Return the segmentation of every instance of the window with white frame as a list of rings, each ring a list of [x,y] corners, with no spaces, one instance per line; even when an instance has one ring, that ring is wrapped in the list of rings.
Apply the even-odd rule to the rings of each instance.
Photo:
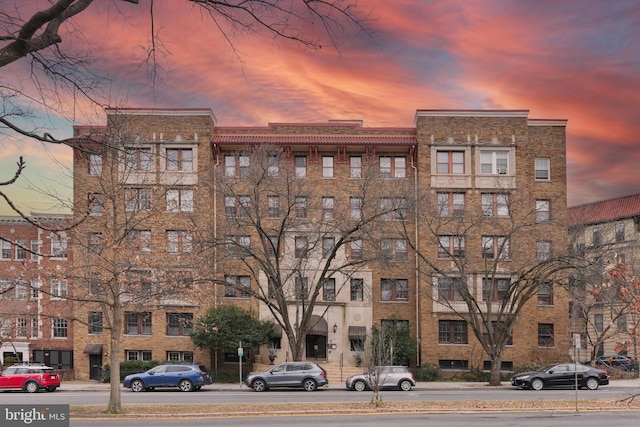
[[[406,198],[395,198],[383,197],[380,202],[381,212],[381,218],[386,221],[398,220],[402,220],[406,218]]]
[[[27,318],[23,317],[20,317],[16,318],[16,334],[15,332],[16,337],[20,337],[24,338],[27,337]]]
[[[465,193],[456,193],[441,192],[437,193],[438,211],[438,216],[460,216],[464,215],[465,205]]]
[[[482,193],[481,195],[482,211],[484,216],[509,216],[509,194],[505,193]]]
[[[336,282],[335,278],[327,278],[324,280],[323,287],[323,300],[326,301],[335,301],[336,297]]]
[[[151,361],[152,359],[152,351],[148,350],[125,350],[125,354],[127,362],[128,361]]]
[[[193,171],[193,150],[190,148],[166,148],[166,171]]]
[[[363,241],[360,239],[355,239],[350,242],[350,255],[351,259],[362,259],[363,253]]]
[[[332,156],[322,156],[322,174],[323,178],[330,178],[334,177],[334,157]]]
[[[535,181],[550,181],[550,158],[535,158]]]
[[[68,240],[66,232],[62,231],[51,235],[51,256],[54,258],[67,258],[67,252]]]
[[[536,222],[540,223],[543,222],[548,222],[550,219],[550,200],[542,200],[538,199],[535,203],[536,203]]]
[[[461,235],[438,235],[439,242],[438,249],[438,258],[461,258],[465,257],[465,236]]]
[[[297,300],[305,300],[309,297],[309,293],[308,278],[306,277],[295,277],[295,288],[296,296]]]
[[[306,177],[307,175],[307,160],[306,156],[296,156],[294,157],[295,169],[295,176],[298,177]]]
[[[436,152],[436,168],[437,174],[465,174],[465,151],[439,151]]]
[[[553,296],[553,283],[550,281],[542,281],[538,283],[537,291],[538,299],[538,305],[553,305],[554,301]]]
[[[183,362],[194,363],[194,353],[190,351],[167,351],[166,353],[167,357],[167,361],[179,362]]]
[[[554,324],[550,323],[538,323],[538,347],[555,347],[554,340]]]
[[[226,255],[231,258],[240,258],[244,257],[249,253],[251,244],[251,239],[249,235],[226,235],[225,238],[226,242],[225,249]]]
[[[151,253],[151,230],[130,230],[127,234],[127,241],[129,246],[132,250],[144,253]]]
[[[295,258],[305,258],[307,257],[308,247],[308,240],[307,236],[295,236],[294,240],[295,244]]]
[[[279,173],[279,157],[276,155],[269,155],[268,160],[268,176],[274,178],[274,177],[278,177]]]
[[[30,298],[34,300],[38,300],[40,295],[40,288],[41,284],[40,280],[36,279],[32,280],[31,280],[30,284],[31,294]]]
[[[326,259],[327,258],[331,256],[334,250],[335,244],[335,238],[333,237],[323,237],[322,242],[322,257]]]
[[[128,212],[147,211],[151,211],[151,206],[152,190],[148,188],[126,188],[125,191],[125,210]]]
[[[360,278],[350,278],[350,297],[351,301],[364,301],[364,279]]]
[[[27,282],[23,279],[18,279],[15,284],[15,291],[16,299],[19,300],[26,300],[27,296]]]
[[[380,164],[380,178],[385,179],[394,178],[398,178],[398,179],[406,177],[406,158],[404,157],[380,156],[379,160]]]
[[[545,240],[543,241],[538,241],[536,242],[537,248],[537,260],[540,261],[546,261],[550,259],[551,251],[551,241],[547,241]]]
[[[68,322],[66,319],[58,318],[52,318],[52,337],[57,338],[68,338]]]
[[[167,190],[166,195],[166,201],[167,203],[166,210],[170,212],[193,212],[194,205],[193,200],[194,195],[192,189],[182,188],[173,188]]]
[[[408,279],[392,279],[382,278],[381,281],[381,301],[408,301]]]
[[[152,165],[151,148],[125,147],[124,151],[125,161],[125,167],[126,171],[147,171],[152,170]]]
[[[492,151],[482,150],[480,153],[480,174],[494,174],[502,175],[510,173],[509,166],[509,151]]]
[[[94,216],[101,216],[103,212],[103,195],[100,193],[89,193],[88,196],[89,211],[89,215]]]
[[[24,239],[16,239],[15,251],[16,251],[15,255],[15,259],[18,260],[25,260],[27,256],[26,240]]]
[[[467,322],[463,320],[439,320],[438,324],[439,328],[439,343],[444,344],[467,344],[468,342]]]
[[[464,301],[463,296],[466,292],[466,284],[462,277],[440,277],[437,279],[438,289],[438,301]]]
[[[30,319],[30,336],[33,338],[39,338],[39,322],[38,318],[34,318],[36,317]]]
[[[151,335],[152,331],[152,312],[125,312],[125,334],[130,335]]]
[[[88,313],[88,334],[101,334],[103,330],[103,313],[99,311],[93,311]]]
[[[10,260],[11,258],[11,243],[8,241],[4,241],[3,239],[2,244],[2,259],[6,260]]]
[[[482,257],[485,259],[495,259],[506,260],[510,259],[509,238],[504,236],[482,236]]]
[[[30,257],[31,261],[38,261],[39,259],[40,247],[40,241],[36,239],[30,241]]]
[[[188,313],[172,312],[170,313],[166,313],[167,329],[166,334],[169,336],[189,336],[193,328],[193,313]]]
[[[88,172],[90,176],[102,176],[102,155],[98,154],[89,154],[88,159]]]
[[[362,211],[361,213],[362,203],[362,198],[358,197],[351,197],[350,199],[351,213],[351,219],[361,219]]]
[[[88,247],[89,251],[96,254],[100,254],[103,250],[105,246],[104,239],[102,233],[96,232],[90,232],[87,237]]]
[[[276,196],[268,196],[268,217],[271,218],[278,218],[280,215],[280,208],[279,210],[280,201],[279,196],[275,195]]]
[[[167,246],[166,247],[166,252],[171,253],[188,253],[192,252],[193,244],[192,245],[193,240],[192,235],[188,231],[184,230],[167,230],[166,233]]]
[[[68,290],[67,285],[67,281],[56,278],[51,278],[50,283],[50,293],[52,298],[63,298],[67,296],[67,292]]]
[[[225,176],[229,178],[233,178],[237,177],[244,178],[249,177],[250,171],[250,157],[246,155],[225,155]]]
[[[335,208],[335,202],[334,197],[330,196],[326,197],[322,197],[322,216],[324,220],[326,220],[333,219],[335,215],[334,206]]]
[[[361,178],[362,176],[362,157],[360,156],[350,156],[350,178]]]
[[[297,196],[295,200],[295,209],[296,217],[299,218],[306,218],[307,216],[307,197],[303,196]]]
[[[384,238],[380,240],[381,250],[381,257],[389,261],[407,261],[407,243],[405,239],[397,238]]]
[[[500,302],[505,300],[508,296],[510,282],[510,278],[483,278],[482,283],[483,301],[488,302]]]
[[[234,218],[244,218],[248,217],[250,211],[251,205],[251,200],[249,196],[225,196],[225,212],[227,217]]]

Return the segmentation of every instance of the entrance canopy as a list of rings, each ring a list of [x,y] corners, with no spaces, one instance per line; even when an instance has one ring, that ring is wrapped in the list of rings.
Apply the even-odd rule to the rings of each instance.
[[[84,354],[95,355],[102,354],[102,344],[87,344],[83,352]]]

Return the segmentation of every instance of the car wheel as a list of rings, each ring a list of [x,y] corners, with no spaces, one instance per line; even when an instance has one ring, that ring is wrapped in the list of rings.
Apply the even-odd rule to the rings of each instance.
[[[58,388],[54,386],[49,386],[51,387],[47,387],[46,390],[48,392],[53,392]]]
[[[317,383],[312,379],[307,379],[303,381],[303,387],[305,391],[315,391],[317,388]]]
[[[133,380],[131,384],[131,390],[134,392],[140,392],[144,390],[145,390],[144,383],[140,380]]]
[[[400,390],[405,391],[410,391],[412,387],[412,386],[411,382],[407,380],[404,380],[400,382],[399,386]]]
[[[28,381],[24,386],[24,390],[28,392],[29,393],[34,393],[38,391],[39,389],[39,385],[34,381]]]
[[[542,380],[538,378],[536,378],[531,381],[531,388],[535,390],[540,390],[543,388],[544,384]]]
[[[358,380],[353,385],[354,390],[360,392],[365,391],[366,389],[366,385],[364,381]]]
[[[184,392],[189,392],[193,390],[193,384],[190,380],[184,379],[179,382],[179,389]]]
[[[586,381],[586,387],[590,390],[594,390],[598,389],[599,385],[599,381],[594,377],[589,377]]]
[[[253,390],[257,392],[262,392],[266,390],[266,383],[264,380],[260,379],[257,379],[253,381],[252,386]]]

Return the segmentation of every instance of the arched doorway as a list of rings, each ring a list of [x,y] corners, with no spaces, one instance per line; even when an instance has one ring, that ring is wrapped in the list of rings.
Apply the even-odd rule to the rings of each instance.
[[[325,319],[317,315],[313,315],[310,320],[310,329],[306,336],[305,344],[306,346],[306,359],[326,359],[327,355],[327,345],[328,325]]]

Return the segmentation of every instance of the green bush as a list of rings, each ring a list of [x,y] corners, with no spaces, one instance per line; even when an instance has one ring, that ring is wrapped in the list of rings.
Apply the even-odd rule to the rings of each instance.
[[[213,378],[213,382],[216,383],[226,383],[231,384],[240,382],[239,381],[239,375],[236,373],[220,371]]]
[[[423,364],[415,370],[414,374],[416,381],[439,381],[442,379],[441,377],[439,368],[435,365]]]
[[[125,361],[120,363],[120,382],[124,381],[124,377],[130,374],[144,372],[160,364],[160,361]],[[102,382],[106,383],[110,383],[110,365],[104,365],[102,372]]]

